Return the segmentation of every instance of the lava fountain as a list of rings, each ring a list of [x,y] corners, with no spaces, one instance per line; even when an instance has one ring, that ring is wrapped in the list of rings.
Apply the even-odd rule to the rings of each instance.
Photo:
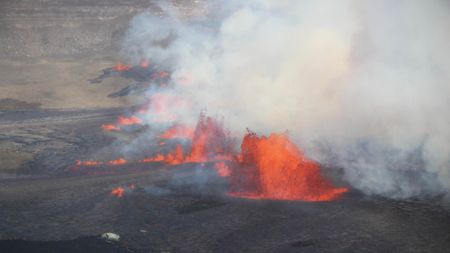
[[[286,134],[272,134],[268,137],[263,136],[259,137],[255,133],[249,132],[244,137],[241,147],[241,154],[238,158],[238,166],[232,172],[231,179],[232,195],[236,196],[261,199],[299,200],[310,201],[329,201],[335,199],[348,190],[347,188],[336,188],[327,180],[321,174],[320,167],[318,163],[307,158],[301,150],[296,145],[291,142]]]

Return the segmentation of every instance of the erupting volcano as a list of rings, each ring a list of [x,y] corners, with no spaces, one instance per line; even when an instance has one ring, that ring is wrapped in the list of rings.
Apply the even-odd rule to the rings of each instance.
[[[321,175],[320,165],[306,157],[302,150],[292,143],[286,134],[272,134],[268,137],[264,136],[260,137],[255,133],[249,131],[242,140],[240,153],[236,152],[230,132],[225,129],[222,122],[214,118],[201,114],[195,128],[180,124],[174,124],[157,137],[163,140],[169,140],[176,143],[183,140],[188,140],[189,144],[182,142],[172,145],[173,150],[165,153],[160,153],[134,163],[146,163],[161,162],[171,165],[177,165],[185,163],[214,163],[214,168],[218,175],[229,180],[231,196],[258,199],[298,200],[307,201],[329,201],[337,198],[348,190],[347,188],[337,188]],[[123,158],[106,162],[93,161],[77,162],[79,166],[115,165],[122,165],[129,162]],[[142,120],[136,116],[126,117],[120,116],[117,125],[145,124]],[[164,113],[168,100],[158,99],[156,108],[158,113]],[[147,113],[139,109],[138,113]],[[159,146],[166,143],[159,141]]]
[[[331,183],[322,177],[319,164],[307,158],[300,149],[291,142],[285,134],[272,134],[268,137],[258,137],[255,133],[249,132],[244,138],[241,146],[242,152],[239,158],[238,169],[233,170],[232,175],[232,195],[253,198],[291,200],[320,201],[327,201],[335,199],[341,194],[348,190],[345,188],[335,188]]]
[[[102,125],[102,129],[109,131],[127,130],[126,126],[141,125],[158,126],[162,125],[165,129],[152,140],[157,143],[154,147],[165,148],[139,161],[129,161],[124,158],[104,162],[98,161],[78,161],[76,165],[88,167],[103,165],[121,165],[129,163],[165,163],[169,165],[192,164],[201,163],[205,169],[212,167],[220,177],[226,178],[229,182],[230,187],[229,191],[231,196],[259,199],[269,199],[315,201],[329,201],[337,198],[348,189],[346,188],[337,188],[321,175],[320,165],[306,157],[303,151],[292,142],[286,134],[274,134],[260,137],[255,133],[249,131],[243,138],[239,152],[236,146],[236,139],[224,126],[223,122],[201,113],[197,123],[194,127],[179,121],[176,116],[178,108],[190,107],[191,102],[186,100],[182,95],[164,91],[171,88],[163,87],[163,91],[148,93],[147,102],[130,117],[120,116],[115,124],[108,124]],[[129,71],[133,69],[132,65],[122,65],[115,66],[116,71]],[[160,78],[170,78],[169,72],[162,71],[153,73]],[[151,62],[142,60],[139,68],[147,68]]]

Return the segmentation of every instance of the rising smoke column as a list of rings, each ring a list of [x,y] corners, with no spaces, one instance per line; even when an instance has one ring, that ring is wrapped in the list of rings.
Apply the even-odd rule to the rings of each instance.
[[[368,193],[398,198],[446,193],[450,191],[450,80],[450,54],[448,46],[450,39],[450,5],[448,1],[350,1],[333,1],[257,0],[251,1],[214,1],[205,17],[194,17],[186,21],[171,5],[161,4],[166,16],[161,18],[144,13],[133,18],[125,37],[123,54],[135,60],[149,58],[171,70],[175,88],[167,92],[193,102],[187,111],[175,106],[169,108],[181,123],[194,121],[202,109],[222,116],[234,133],[243,135],[247,127],[261,134],[288,131],[305,150],[306,154],[325,164],[343,168],[345,179],[356,188]],[[153,90],[151,94],[166,92]]]

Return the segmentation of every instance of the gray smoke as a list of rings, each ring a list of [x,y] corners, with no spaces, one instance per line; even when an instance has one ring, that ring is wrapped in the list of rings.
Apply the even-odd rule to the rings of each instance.
[[[161,4],[166,16],[158,18],[149,13],[142,13],[134,18],[124,39],[123,54],[138,62],[144,56],[172,71],[175,88],[169,91],[155,90],[149,91],[149,95],[169,93],[172,97],[180,97],[190,102],[181,106],[177,103],[167,109],[181,121],[190,122],[197,120],[199,111],[206,108],[211,113],[223,116],[228,127],[239,137],[247,127],[261,134],[288,130],[293,139],[312,157],[323,163],[343,168],[345,178],[352,186],[369,194],[376,194],[397,198],[450,193],[450,50],[450,2],[443,0],[363,1],[277,0],[227,1],[223,0],[200,6],[205,11],[201,15],[187,17],[168,4]]]

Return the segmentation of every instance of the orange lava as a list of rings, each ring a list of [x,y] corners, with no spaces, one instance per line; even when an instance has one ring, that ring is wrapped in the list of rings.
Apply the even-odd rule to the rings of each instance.
[[[76,163],[77,166],[97,166],[106,164],[113,165],[120,165],[127,164],[128,162],[127,160],[123,158],[120,158],[118,159],[105,162],[99,161],[79,161],[79,159]]]
[[[118,124],[121,125],[132,125],[141,124],[143,123],[142,119],[138,118],[139,117],[133,116],[129,117],[119,116],[118,120]]]
[[[155,156],[150,158],[146,158],[140,161],[140,162],[144,163],[159,162],[164,162],[166,159],[164,155],[162,154],[158,154]]]
[[[104,124],[100,127],[104,130],[107,131],[119,131],[120,129],[117,125],[111,124]]]
[[[114,189],[111,192],[111,194],[119,198],[123,197],[124,193],[125,193],[125,189],[122,187],[118,187]]]
[[[169,164],[194,163],[200,163],[214,161],[232,160],[232,148],[228,134],[224,129],[222,124],[215,119],[210,117],[207,117],[202,114],[193,133],[187,128],[182,128],[184,132],[183,134],[188,136],[192,135],[192,145],[190,155],[185,155],[182,145],[177,145],[175,150],[168,154],[158,154],[154,157],[144,159],[143,162],[164,162]],[[162,136],[167,137],[174,137],[179,129],[172,128],[165,132]]]
[[[118,158],[120,159],[113,160],[108,162],[108,164],[115,165],[122,165],[127,163],[127,160],[123,158]]]
[[[114,68],[115,71],[122,72],[131,70],[134,67],[130,64],[126,64],[118,63]]]
[[[331,182],[322,177],[319,164],[307,158],[301,150],[291,142],[285,134],[272,134],[268,137],[263,136],[259,137],[253,133],[248,133],[244,138],[241,146],[242,150],[241,159],[238,168],[232,171],[232,195],[236,196],[261,199],[299,200],[310,201],[328,201],[336,199],[343,193],[349,190],[346,188],[337,188],[333,186]]]
[[[177,145],[175,149],[175,150],[168,154],[157,154],[156,156],[149,158],[144,159],[140,162],[144,163],[161,162],[163,162],[168,164],[175,165],[180,164],[185,162],[185,160],[183,148],[181,145]]]
[[[195,129],[187,126],[178,124],[174,125],[158,136],[158,145],[167,147],[172,144],[166,140],[181,139],[190,140],[190,146],[178,144],[172,151],[157,154],[137,162],[146,163],[160,162],[172,165],[187,163],[202,163],[213,162],[218,175],[229,178],[231,187],[231,196],[259,199],[296,200],[309,201],[330,201],[336,199],[349,189],[336,187],[332,183],[321,175],[320,167],[318,163],[307,158],[302,150],[289,140],[287,134],[272,134],[268,137],[264,136],[260,137],[250,132],[245,135],[241,145],[241,153],[234,152],[233,144],[231,140],[229,132],[225,130],[222,122],[214,118],[201,114]],[[176,118],[171,110],[173,106],[177,107],[183,103],[181,98],[172,94],[162,93],[157,93],[152,95],[147,105],[141,108],[138,112],[147,115],[151,110],[155,122],[173,122]],[[143,120],[135,116],[128,117],[120,116],[116,124],[110,124],[102,125],[103,130],[114,131],[120,130],[120,126],[143,124]],[[129,162],[123,158],[110,161],[77,161],[77,166],[118,165],[122,165]],[[110,192],[118,197],[122,197],[124,193],[124,188],[119,187]]]
[[[207,117],[202,114],[199,120],[195,129],[192,144],[192,148],[191,153],[186,159],[187,162],[203,162],[219,160],[232,160],[232,144],[229,140],[229,134],[224,128],[222,123],[211,117]]]
[[[94,166],[103,164],[102,162],[96,161],[79,161],[79,159],[76,163],[76,165],[81,166]]]
[[[104,124],[100,127],[104,130],[107,131],[121,131],[120,126],[125,126],[138,125],[143,124],[143,120],[135,116],[128,117],[120,116],[119,117],[116,124]]]

